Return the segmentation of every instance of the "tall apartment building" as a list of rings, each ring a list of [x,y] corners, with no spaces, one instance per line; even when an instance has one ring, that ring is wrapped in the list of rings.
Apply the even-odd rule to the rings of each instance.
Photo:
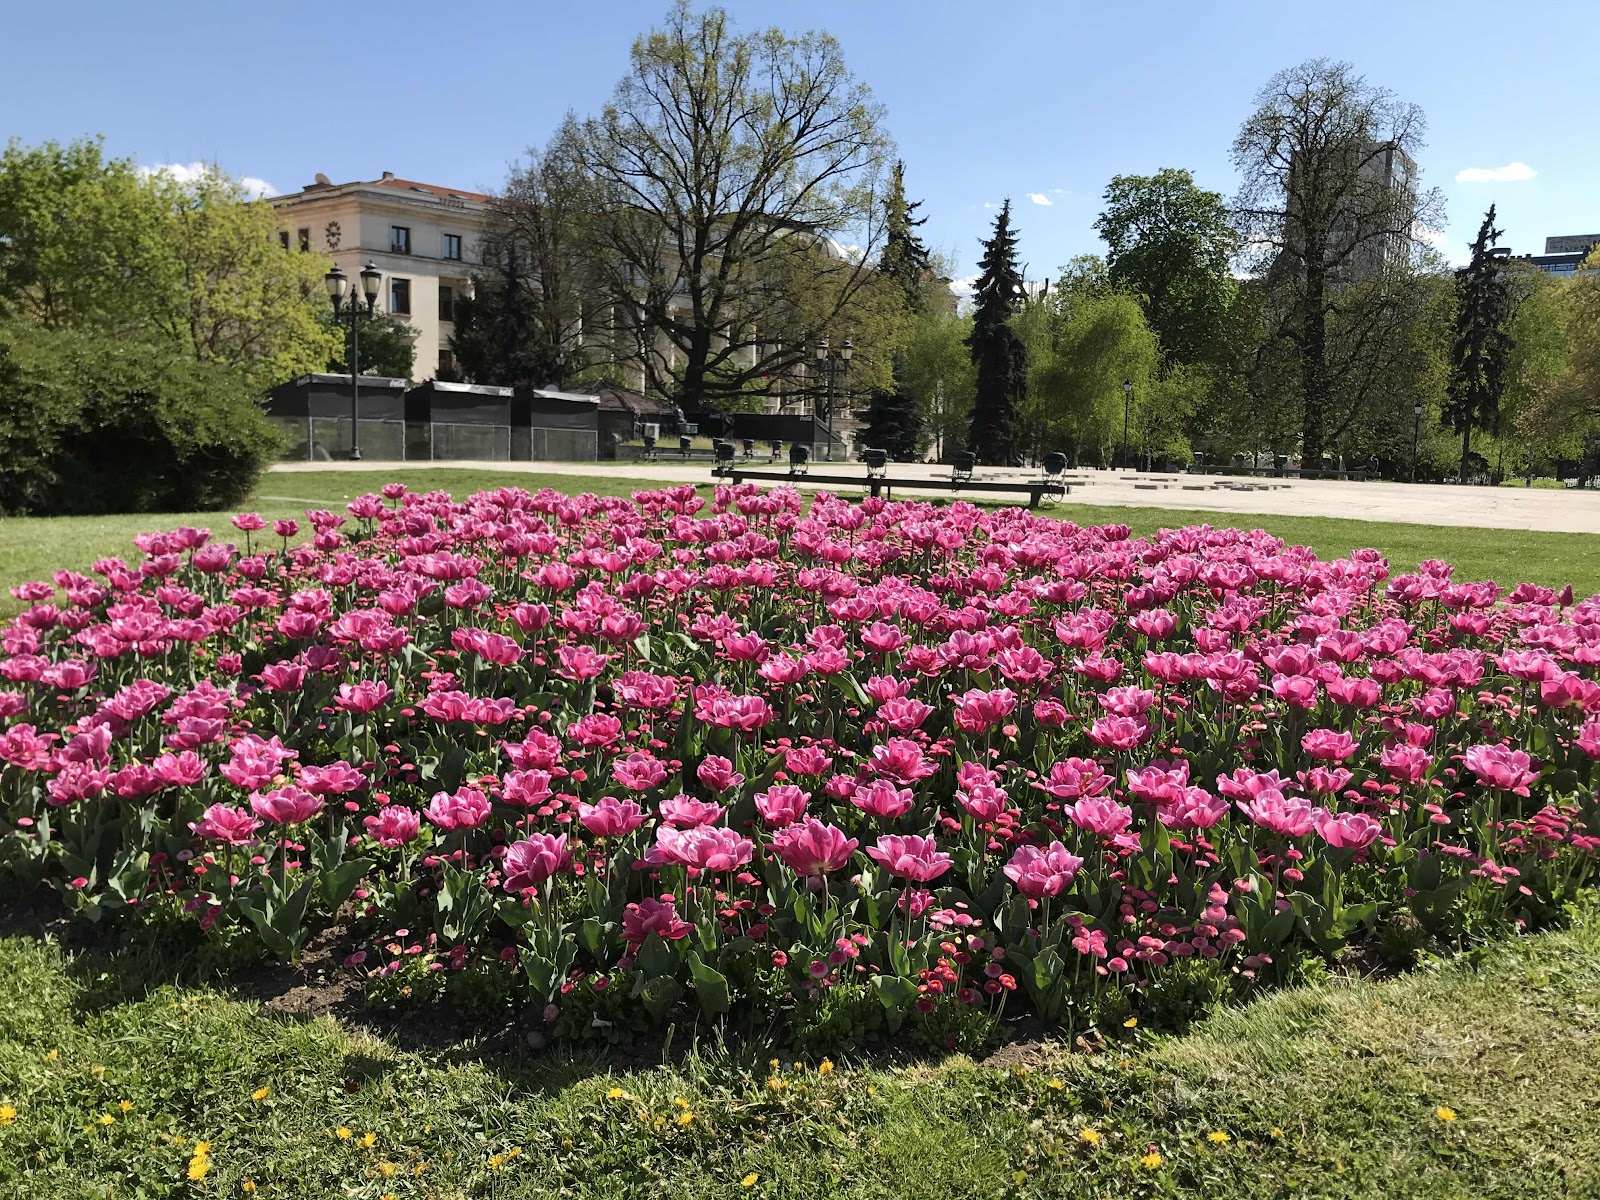
[[[422,381],[452,367],[449,347],[456,301],[467,294],[488,217],[489,195],[402,179],[387,171],[377,180],[336,184],[320,173],[301,191],[268,199],[279,215],[279,240],[286,250],[326,254],[355,282],[366,263],[373,262],[385,277],[376,307],[409,322],[417,329],[413,377]]]

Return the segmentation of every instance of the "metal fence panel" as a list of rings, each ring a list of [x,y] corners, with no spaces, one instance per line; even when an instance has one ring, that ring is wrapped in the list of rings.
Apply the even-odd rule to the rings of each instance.
[[[351,446],[351,423],[348,417],[338,418],[312,417],[310,421],[311,432],[308,459],[321,461],[349,459]],[[360,422],[361,446],[364,459],[401,461],[405,459],[405,427],[402,421],[372,421],[364,419]]]

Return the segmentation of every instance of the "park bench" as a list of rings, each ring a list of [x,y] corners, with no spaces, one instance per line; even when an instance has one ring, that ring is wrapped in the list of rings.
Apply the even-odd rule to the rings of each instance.
[[[959,455],[949,479],[891,478],[887,475],[887,463],[882,451],[867,450],[862,456],[868,467],[868,476],[810,473],[808,449],[801,444],[791,448],[790,470],[786,473],[740,467],[730,458],[720,458],[712,473],[737,484],[748,481],[773,484],[791,483],[803,478],[808,483],[867,488],[870,497],[892,499],[893,487],[958,492],[965,490],[1027,495],[1029,509],[1037,508],[1046,496],[1066,496],[1071,487],[1061,477],[1065,467],[1065,459],[1052,471],[1051,456],[1047,456],[1044,473],[1037,479],[1028,482],[973,479],[974,462],[971,454]]]

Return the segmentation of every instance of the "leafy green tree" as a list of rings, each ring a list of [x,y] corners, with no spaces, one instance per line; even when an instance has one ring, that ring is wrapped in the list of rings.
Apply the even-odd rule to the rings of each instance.
[[[1512,315],[1510,290],[1503,264],[1504,255],[1494,253],[1501,231],[1494,227],[1495,207],[1491,205],[1475,238],[1469,263],[1457,273],[1457,306],[1448,402],[1443,416],[1462,439],[1458,477],[1462,483],[1468,479],[1471,437],[1475,430],[1493,434],[1499,430],[1501,397],[1504,389],[1513,341],[1508,329]]]
[[[951,310],[927,305],[910,319],[901,352],[906,387],[917,407],[923,438],[940,461],[947,461],[965,442],[975,394],[975,369],[968,345],[973,322]]]
[[[466,380],[473,383],[528,388],[547,387],[559,379],[558,351],[543,334],[541,292],[536,283],[526,249],[513,232],[501,230],[484,238],[472,297],[458,300],[451,349]]]
[[[1409,275],[1420,250],[1419,235],[1433,224],[1440,204],[1437,192],[1417,189],[1414,166],[1426,126],[1421,110],[1368,83],[1347,64],[1317,58],[1277,73],[1257,96],[1257,110],[1245,121],[1234,143],[1232,159],[1242,179],[1232,216],[1251,252],[1250,268],[1273,284],[1279,318],[1272,327],[1297,363],[1302,467],[1315,471],[1329,448],[1330,410],[1340,392],[1347,398],[1360,385],[1340,374],[1353,365],[1364,367],[1369,359],[1335,350],[1334,339],[1342,335],[1357,337],[1366,326],[1393,328],[1381,308],[1392,300],[1381,284],[1385,277]]]
[[[1018,461],[1017,408],[1026,399],[1027,383],[1026,347],[1011,322],[1026,294],[1016,258],[1016,236],[1011,227],[1010,203],[1005,200],[980,259],[980,275],[974,289],[973,326],[968,343],[976,374],[976,387],[967,444],[982,464],[1011,465]]]
[[[885,203],[885,242],[878,266],[879,273],[897,282],[905,296],[907,308],[915,311],[923,304],[926,293],[926,282],[931,269],[929,252],[916,231],[928,218],[915,215],[922,201],[907,202],[904,185],[904,162],[896,161],[891,171],[889,188]]]
[[[320,278],[329,264],[317,255],[285,254],[276,241],[277,218],[269,205],[249,199],[236,181],[215,169],[183,182],[166,173],[140,174],[128,159],[105,159],[99,141],[80,141],[64,147],[54,142],[27,148],[12,141],[0,159],[0,314],[44,327],[93,330],[119,337],[162,340],[183,356],[240,369],[258,390],[323,366],[340,343],[322,318],[326,302]]]
[[[1221,194],[1199,188],[1188,170],[1167,168],[1152,176],[1120,175],[1113,178],[1104,193],[1105,207],[1094,226],[1107,244],[1110,281],[1140,298],[1148,323],[1159,338],[1164,358],[1171,363],[1194,364],[1210,361],[1216,353],[1229,306],[1237,289],[1230,266],[1240,244]]]
[[[408,379],[412,377],[418,331],[411,323],[390,313],[375,311],[369,316],[363,309],[358,312],[360,368],[363,375]],[[329,359],[326,371],[348,374],[351,343],[350,321],[347,315],[335,315],[330,304],[324,311],[323,320],[340,342],[339,351]]]
[[[0,327],[0,440],[7,448],[0,460],[0,512],[27,515],[117,512],[207,511],[241,504],[282,442],[257,400],[255,387],[241,370],[220,364],[200,362],[162,341],[129,339],[106,333],[13,322]]]
[[[916,399],[912,392],[906,355],[902,352],[893,356],[893,387],[874,389],[871,395],[866,427],[863,436],[865,446],[884,449],[897,461],[913,461],[917,459],[923,430],[922,416]]]
[[[891,146],[879,127],[883,114],[868,88],[850,74],[837,40],[820,31],[793,36],[775,28],[741,35],[721,8],[698,13],[680,1],[660,27],[634,42],[629,70],[600,114],[581,123],[574,159],[592,187],[583,221],[589,260],[605,279],[607,295],[634,336],[616,339],[652,390],[667,393],[690,413],[717,407],[721,398],[741,395],[752,382],[781,380],[796,373],[867,281],[882,238],[881,184]]]

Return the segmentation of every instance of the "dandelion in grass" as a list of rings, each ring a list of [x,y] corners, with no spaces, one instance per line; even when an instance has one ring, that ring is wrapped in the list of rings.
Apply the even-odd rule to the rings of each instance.
[[[1225,1145],[1231,1142],[1232,1138],[1230,1134],[1222,1130],[1210,1131],[1206,1136],[1206,1140],[1215,1145]]]
[[[264,1086],[255,1090],[251,1096],[252,1100],[259,1103],[264,1101],[271,1095],[271,1090],[269,1086]]]
[[[744,1176],[740,1181],[740,1185],[745,1188],[753,1187],[758,1181],[759,1177],[754,1171]]]
[[[375,1145],[377,1138],[376,1133],[368,1131],[359,1138],[357,1144],[364,1149],[370,1149]]]
[[[118,1107],[121,1112],[125,1114],[131,1112],[134,1107],[133,1103],[128,1100],[124,1099],[119,1102]]]
[[[1147,1170],[1155,1170],[1159,1168],[1164,1161],[1163,1156],[1157,1151],[1152,1149],[1139,1159],[1140,1166]]]
[[[16,1120],[17,1115],[17,1109],[12,1105],[8,1104],[0,1105],[0,1127],[8,1126]]]
[[[1046,1086],[1053,1091],[1059,1091],[1064,1090],[1065,1086],[1064,1080],[1056,1079],[1052,1079],[1048,1081]]]
[[[1078,1131],[1078,1140],[1088,1147],[1096,1147],[1101,1143],[1103,1135],[1095,1129],[1086,1127]]]
[[[829,1059],[825,1059],[818,1065],[817,1072],[819,1076],[825,1076],[831,1073],[834,1069],[834,1064]]]
[[[350,1128],[341,1126],[334,1131],[337,1138],[342,1141],[347,1141],[354,1135]]]
[[[1435,1111],[1436,1118],[1440,1121],[1446,1123],[1456,1122],[1458,1114],[1453,1108],[1446,1106],[1438,1106]]]

